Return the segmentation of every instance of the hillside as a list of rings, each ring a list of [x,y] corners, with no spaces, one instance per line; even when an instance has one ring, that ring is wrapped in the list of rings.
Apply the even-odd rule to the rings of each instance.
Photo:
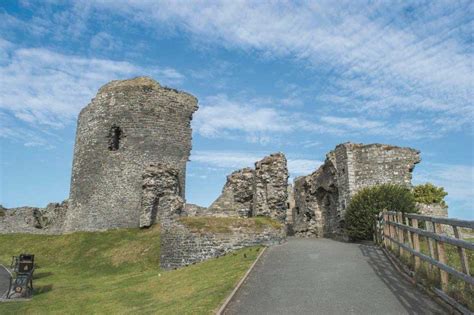
[[[9,265],[12,256],[25,251],[36,255],[37,268],[34,281],[35,295],[32,301],[0,303],[0,314],[24,313],[47,314],[128,313],[133,312],[171,314],[208,314],[215,310],[230,292],[257,256],[260,248],[250,248],[241,250],[223,257],[180,269],[166,272],[159,269],[160,241],[159,227],[155,226],[147,230],[129,229],[114,230],[105,232],[83,232],[57,236],[15,234],[17,235],[0,235],[0,264]]]

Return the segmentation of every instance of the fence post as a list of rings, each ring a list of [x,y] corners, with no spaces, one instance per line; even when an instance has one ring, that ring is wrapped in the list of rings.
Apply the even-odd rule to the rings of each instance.
[[[435,241],[429,237],[427,237],[429,249],[429,253],[431,258],[438,260],[435,251],[434,245]],[[425,221],[426,229],[431,232],[434,232],[434,223],[430,221]],[[429,264],[429,268],[431,272],[435,269],[433,265]]]
[[[467,256],[464,248],[457,246],[459,247],[457,247],[460,259],[461,265],[462,270],[465,274],[470,275],[469,265]],[[454,234],[456,239],[462,239],[462,236],[457,226],[452,226],[453,228]]]
[[[407,234],[408,242],[409,247],[412,249],[414,248],[413,245],[412,235],[414,234],[407,230]],[[405,225],[409,227],[410,226],[410,222],[408,217],[405,217]],[[409,256],[412,263],[415,256],[415,255],[411,253],[407,253]]]
[[[395,227],[393,225],[389,224],[389,231],[391,239],[395,239]],[[393,252],[395,251],[395,244],[392,240],[390,243],[391,245],[390,247]],[[394,215],[389,215],[389,222],[394,222]]]
[[[402,244],[404,244],[404,229],[400,227],[398,229],[398,241]],[[403,224],[403,213],[401,212],[397,212],[397,223],[402,224]],[[405,252],[401,246],[399,246],[399,255],[402,259],[405,253]]]
[[[419,236],[417,233],[413,233],[413,249],[418,252],[420,252],[420,249]],[[414,267],[415,273],[417,272],[420,266],[420,259],[418,256],[414,256],[415,261],[414,263]],[[414,228],[418,228],[418,220],[413,218],[412,221],[412,225]]]
[[[442,264],[446,264],[445,244],[443,242],[437,241],[436,242],[438,255],[438,259]],[[441,287],[444,292],[447,292],[448,288],[448,274],[446,271],[439,269],[440,273]],[[434,232],[438,234],[441,234],[442,230],[442,228],[440,224],[434,224]]]
[[[388,216],[386,212],[384,210],[383,215],[383,230],[384,238],[383,236],[384,244],[385,248],[388,249],[389,241],[387,237],[388,235],[389,237],[388,229],[389,227],[387,223],[388,220]]]
[[[378,245],[378,225],[379,219],[378,215],[375,215],[375,218],[373,228],[374,229],[373,234],[373,241],[375,245]]]

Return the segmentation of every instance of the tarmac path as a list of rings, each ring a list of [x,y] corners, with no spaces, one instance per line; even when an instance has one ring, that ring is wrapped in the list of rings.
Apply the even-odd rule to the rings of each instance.
[[[7,291],[9,290],[10,280],[11,275],[3,265],[0,265],[0,299],[5,298],[6,298]]]
[[[392,265],[381,250],[371,245],[338,242],[327,239],[304,239],[290,238],[287,243],[268,248],[223,313],[228,314],[368,314],[445,314],[449,313],[435,302],[426,294],[404,279]]]

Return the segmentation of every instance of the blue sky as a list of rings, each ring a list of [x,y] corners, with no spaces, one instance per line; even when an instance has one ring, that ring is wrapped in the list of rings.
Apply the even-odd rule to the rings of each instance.
[[[198,97],[200,108],[193,118],[193,148],[187,176],[187,202],[207,205],[219,195],[227,174],[236,169],[248,166],[269,153],[281,151],[287,155],[292,178],[310,173],[320,165],[327,152],[341,142],[384,143],[421,149],[422,162],[414,170],[414,183],[432,182],[445,187],[451,216],[474,220],[473,67],[473,1],[280,1],[122,1],[118,0],[76,1],[18,1],[2,0],[0,6],[0,203],[7,207],[27,205],[43,206],[52,201],[61,201],[68,197],[76,118],[80,109],[88,104],[100,86],[111,80],[147,75],[166,85],[187,91]]]

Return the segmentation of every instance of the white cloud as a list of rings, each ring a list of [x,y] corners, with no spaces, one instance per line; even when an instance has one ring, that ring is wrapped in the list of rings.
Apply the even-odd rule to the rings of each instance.
[[[254,163],[259,160],[263,158],[263,155],[258,154],[254,153],[238,152],[212,151],[193,151],[190,159],[194,162],[198,162],[202,164],[207,164],[211,166],[222,168],[238,169],[245,167],[253,167]]]
[[[453,4],[449,2],[407,3],[350,1],[307,3],[279,2],[221,1],[214,2],[186,1],[100,1],[94,3],[98,7],[122,13],[152,27],[168,25],[170,29],[184,30],[197,41],[260,53],[264,57],[289,57],[320,70],[327,69],[329,83],[333,88],[321,92],[320,99],[330,100],[338,111],[357,112],[372,116],[385,116],[407,112],[420,118],[427,124],[431,124],[438,134],[470,126],[474,118],[474,112],[472,108],[473,86],[472,48],[469,40],[473,25],[468,12],[472,10],[472,2],[464,1]],[[392,117],[392,124],[403,123],[403,118]],[[390,124],[380,128],[391,129]],[[287,104],[294,104],[289,98]]]
[[[92,49],[106,50],[110,51],[113,50],[117,50],[122,48],[122,44],[120,40],[105,32],[99,32],[93,36],[90,41],[90,45]]]
[[[437,163],[426,163],[424,170],[419,171],[415,171],[414,182],[419,183],[430,182],[436,185],[443,186],[448,193],[450,198],[458,200],[469,200],[471,203],[471,207],[473,206],[472,202],[474,201],[474,167],[471,165],[461,165]]]
[[[308,175],[315,171],[318,167],[322,165],[323,163],[322,161],[306,159],[288,159],[288,166],[291,176],[293,177],[295,176]]]
[[[179,84],[185,77],[173,68],[156,68],[146,69],[128,62],[83,57],[79,56],[62,54],[45,49],[29,48],[18,48],[8,41],[2,40],[0,44],[0,56],[7,56],[0,63],[0,109],[8,112],[18,119],[30,125],[43,125],[55,128],[62,127],[75,119],[80,109],[88,104],[91,98],[96,94],[99,87],[109,81],[115,79],[123,79],[145,74],[153,76],[163,83]]]
[[[254,167],[255,162],[259,161],[269,154],[263,153],[246,152],[224,151],[197,151],[192,153],[191,157],[191,161],[206,165],[223,169],[234,170],[240,169],[246,167]],[[287,157],[288,167],[291,177],[309,174],[316,170],[322,163],[321,161],[308,159],[291,158]]]
[[[426,162],[417,167],[414,172],[413,181],[416,184],[421,184],[426,182],[430,182],[438,186],[442,186],[448,194],[446,198],[450,207],[449,212],[451,216],[466,218],[473,218],[474,214],[474,165],[464,165]]]
[[[252,105],[248,103],[243,104],[237,101],[231,100],[225,95],[222,94],[205,98],[201,103],[193,121],[193,127],[196,132],[206,137],[228,137],[232,131],[247,133],[249,142],[263,142],[260,140],[269,140],[261,133],[276,133],[293,131],[295,127],[292,124],[290,118],[287,113],[270,107],[261,107]]]

